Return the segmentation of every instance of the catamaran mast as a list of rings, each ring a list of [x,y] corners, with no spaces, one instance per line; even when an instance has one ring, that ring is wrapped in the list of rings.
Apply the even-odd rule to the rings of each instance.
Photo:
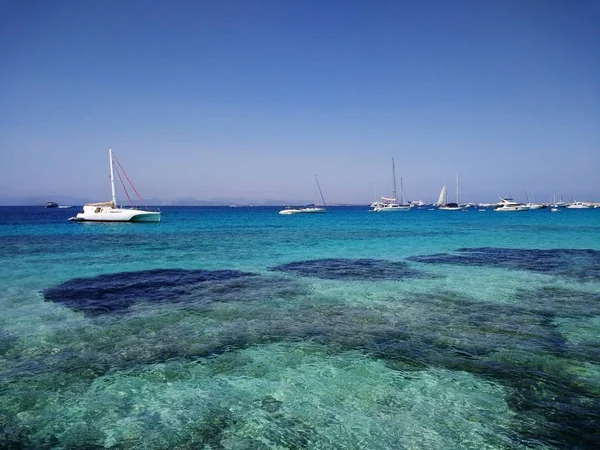
[[[111,148],[109,148],[109,152],[110,172],[111,189],[112,193],[112,202],[114,207],[116,208],[117,204],[116,198],[113,168],[113,163],[112,152]]]
[[[397,193],[396,182],[395,167],[395,163],[394,158],[392,158],[393,168],[393,195],[394,203],[397,203]]]

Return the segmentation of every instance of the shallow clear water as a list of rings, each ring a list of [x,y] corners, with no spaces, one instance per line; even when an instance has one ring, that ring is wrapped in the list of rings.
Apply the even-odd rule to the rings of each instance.
[[[416,210],[407,213],[371,214],[366,207],[330,208],[326,214],[281,216],[276,208],[164,208],[161,224],[95,224],[66,222],[76,209],[56,210],[32,207],[0,207],[0,447],[51,448],[144,448],[302,449],[597,448],[600,434],[600,210],[533,211],[513,214]]]

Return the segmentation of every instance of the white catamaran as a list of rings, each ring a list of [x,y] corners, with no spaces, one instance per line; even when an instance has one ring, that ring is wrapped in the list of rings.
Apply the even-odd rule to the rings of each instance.
[[[372,211],[373,212],[383,212],[404,211],[408,211],[411,209],[411,205],[406,203],[404,198],[402,178],[401,176],[401,202],[399,205],[397,202],[396,176],[395,171],[395,163],[394,158],[392,158],[393,178],[393,197],[391,198],[381,197],[383,203],[376,205]]]
[[[108,202],[90,203],[83,205],[83,211],[79,213],[74,217],[68,219],[73,221],[112,222],[160,222],[161,218],[161,213],[156,211],[148,211],[135,208],[122,208],[117,205],[114,177],[114,166],[112,150],[109,147],[110,176],[112,199]],[[121,167],[121,170],[129,182],[134,191],[137,192]]]

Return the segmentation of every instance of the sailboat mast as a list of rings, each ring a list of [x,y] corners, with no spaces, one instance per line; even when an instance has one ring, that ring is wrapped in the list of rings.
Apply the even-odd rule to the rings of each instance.
[[[397,195],[396,180],[395,167],[395,163],[394,158],[392,158],[393,168],[393,195],[394,203],[397,203]]]
[[[318,190],[322,201],[323,206],[326,206],[325,203],[324,199],[319,183],[316,175],[315,174],[315,179]]]
[[[116,195],[114,179],[113,166],[112,150],[113,149],[109,148],[109,152],[110,172],[111,189],[112,195],[112,202],[115,208],[117,206]]]
[[[406,202],[405,201],[403,189],[403,177],[401,177],[400,180],[401,199],[401,203],[403,206]]]
[[[459,175],[457,172],[456,179],[456,202],[459,206],[460,205],[459,198]]]

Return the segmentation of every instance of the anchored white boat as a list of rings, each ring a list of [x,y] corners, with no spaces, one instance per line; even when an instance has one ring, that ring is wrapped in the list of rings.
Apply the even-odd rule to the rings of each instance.
[[[401,176],[401,202],[399,205],[397,202],[396,176],[395,171],[395,163],[394,158],[392,158],[393,174],[393,198],[380,197],[384,201],[373,208],[372,212],[393,212],[408,211],[411,209],[411,205],[406,203],[404,198],[402,178]]]
[[[316,186],[315,197],[315,201],[314,205],[307,206],[303,207],[287,207],[286,209],[279,211],[279,214],[286,215],[298,214],[305,213],[326,213],[326,206],[324,198],[318,180],[317,176],[315,174],[315,182]],[[318,198],[317,194],[319,194],[322,202],[320,206],[318,203]]]
[[[108,202],[90,203],[84,205],[82,212],[68,219],[71,221],[109,222],[160,222],[162,213],[154,211],[149,211],[136,208],[122,208],[117,205],[114,177],[114,167],[112,150],[109,147],[110,176],[112,200]],[[130,183],[129,179],[121,167],[121,169]],[[136,189],[131,185],[134,190],[137,193]]]
[[[511,198],[502,199],[496,206],[495,211],[506,212],[517,212],[528,211],[530,208],[526,205],[516,202]]]
[[[438,200],[435,205],[438,206],[438,210],[451,211],[459,211],[466,210],[466,207],[461,207],[459,201],[459,177],[457,173],[456,184],[456,203],[448,203],[447,192],[446,185],[444,185],[440,193]]]
[[[574,201],[574,202],[569,204],[566,208],[569,209],[588,209],[593,207],[593,206],[587,203],[580,202],[578,201]]]

